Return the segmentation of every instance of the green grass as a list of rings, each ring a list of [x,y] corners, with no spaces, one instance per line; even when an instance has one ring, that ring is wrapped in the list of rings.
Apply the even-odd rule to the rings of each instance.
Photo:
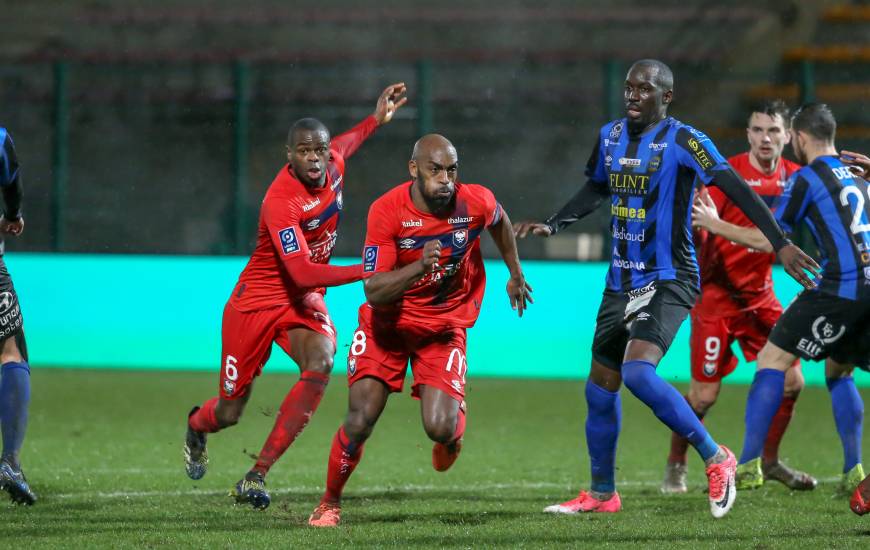
[[[805,390],[781,452],[784,459],[824,479],[816,491],[808,494],[791,493],[778,484],[740,495],[731,514],[718,522],[709,515],[700,459],[690,460],[690,494],[665,497],[657,492],[670,436],[646,408],[624,390],[623,432],[620,440],[618,482],[624,503],[622,514],[556,517],[540,513],[543,506],[570,498],[588,481],[588,464],[581,430],[585,412],[581,382],[471,379],[468,384],[469,419],[463,454],[451,471],[438,475],[430,465],[431,444],[422,431],[418,404],[406,394],[394,395],[366,448],[365,457],[346,488],[342,526],[335,530],[310,530],[304,523],[322,492],[329,443],[345,411],[347,390],[343,377],[334,378],[322,406],[302,436],[273,469],[267,481],[273,494],[273,506],[263,513],[232,505],[226,493],[251,465],[249,454],[258,452],[272,421],[271,415],[296,377],[284,375],[263,375],[241,424],[209,439],[210,471],[201,482],[191,482],[182,471],[181,444],[187,410],[216,391],[217,374],[63,370],[34,370],[30,428],[23,458],[25,470],[41,500],[31,509],[0,503],[0,540],[32,547],[299,547],[442,546],[609,547],[640,543],[640,547],[826,548],[870,546],[870,519],[851,515],[845,499],[833,495],[843,461],[826,391],[816,388]],[[716,438],[739,451],[746,386],[727,386],[707,423]]]

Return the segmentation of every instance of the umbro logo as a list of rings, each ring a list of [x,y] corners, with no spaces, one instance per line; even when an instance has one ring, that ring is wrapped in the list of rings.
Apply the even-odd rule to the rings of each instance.
[[[2,314],[9,310],[12,306],[14,301],[13,296],[10,292],[6,291],[0,293],[0,314]]]
[[[407,238],[398,242],[399,248],[406,249],[413,249],[416,244],[416,240],[411,238]]]

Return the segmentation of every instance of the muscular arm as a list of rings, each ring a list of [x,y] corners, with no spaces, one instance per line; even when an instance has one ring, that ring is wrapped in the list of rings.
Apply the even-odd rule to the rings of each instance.
[[[349,130],[335,137],[331,140],[330,147],[338,152],[342,157],[347,158],[353,155],[365,140],[370,137],[378,126],[378,122],[372,114],[358,124]]]
[[[490,226],[488,230],[494,241],[510,273],[510,278],[507,286],[507,290],[512,308],[516,310],[521,318],[528,302],[533,302],[531,295],[532,290],[525,280],[521,267],[514,234],[514,230],[506,212],[502,211],[500,220],[494,225]]]
[[[729,223],[720,218],[714,201],[704,189],[693,202],[693,218],[692,222],[694,227],[700,227],[714,234],[746,247],[767,252],[773,252],[772,246],[757,227],[745,227]]]
[[[365,281],[364,289],[367,301],[373,305],[386,305],[394,303],[422,277],[438,268],[437,264],[441,251],[440,243],[437,239],[426,242],[420,260],[413,262],[395,270],[376,273]]]
[[[284,265],[288,274],[296,286],[303,288],[330,287],[343,285],[363,279],[364,275],[362,263],[348,266],[338,266],[311,262],[307,255],[299,255],[284,260]]]
[[[558,212],[551,216],[543,223],[551,229],[551,235],[566,227],[584,217],[595,210],[609,194],[598,185],[588,180],[587,182]]]
[[[770,244],[772,250],[777,252],[790,243],[781,229],[776,222],[772,214],[760,197],[749,188],[746,184],[732,169],[717,171],[713,177],[711,184],[719,188],[740,210],[744,212],[751,222],[756,225],[765,238]]]

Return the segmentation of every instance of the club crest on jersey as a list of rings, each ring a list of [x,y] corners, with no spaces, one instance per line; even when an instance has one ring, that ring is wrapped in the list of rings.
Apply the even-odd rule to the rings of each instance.
[[[348,373],[352,376],[355,374],[356,370],[356,359],[355,357],[351,357],[348,361]]]
[[[378,252],[379,246],[365,246],[363,256],[364,272],[374,272],[376,268]]]
[[[398,242],[399,248],[404,249],[412,249],[414,248],[416,244],[416,240],[412,238],[408,238],[401,240]]]
[[[453,232],[452,240],[454,247],[461,248],[467,245],[468,238],[468,229],[458,229]]]
[[[234,393],[235,387],[235,383],[229,380],[225,380],[224,383],[223,388],[226,395],[230,396]]]
[[[656,156],[652,158],[651,158],[648,164],[648,171],[651,172],[657,171],[661,164],[661,156]]]
[[[616,141],[620,138],[623,128],[623,122],[619,121],[611,128],[609,136],[610,140]]]
[[[294,227],[289,227],[279,231],[278,234],[282,247],[283,253],[286,255],[300,250],[300,246],[296,235]]]
[[[339,190],[336,195],[336,203],[338,210],[342,210],[343,208],[343,198],[342,191]]]
[[[718,369],[717,367],[717,363],[713,362],[706,362],[703,366],[703,371],[706,376],[711,377],[715,375]]]

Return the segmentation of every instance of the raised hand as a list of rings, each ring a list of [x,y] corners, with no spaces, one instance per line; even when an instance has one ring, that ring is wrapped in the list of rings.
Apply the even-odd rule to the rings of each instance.
[[[534,236],[544,237],[548,237],[552,234],[552,230],[548,225],[537,222],[525,221],[514,224],[513,228],[515,237],[520,238],[525,238],[530,231]]]
[[[389,85],[382,93],[378,99],[374,115],[379,125],[385,124],[391,121],[396,111],[404,105],[409,100],[405,96],[406,88],[405,84],[401,82]]]
[[[525,281],[524,276],[520,275],[517,277],[511,277],[507,284],[507,291],[512,308],[518,312],[519,317],[522,317],[524,311],[530,304],[534,303],[531,295],[532,289],[530,285]]]
[[[806,271],[810,272],[814,277],[818,277],[821,269],[815,261],[794,244],[788,244],[779,250],[777,254],[785,270],[791,276],[806,289],[813,289],[817,285],[807,276]]]
[[[710,229],[712,225],[720,220],[716,206],[706,189],[696,193],[693,201],[692,222],[692,227],[697,228]]]
[[[4,217],[0,217],[0,233],[5,234],[16,236],[20,235],[23,231],[24,226],[24,222],[23,217],[18,219],[19,220],[11,221]]]
[[[870,178],[870,157],[863,154],[845,150],[841,150],[840,155],[840,160],[845,164],[849,165],[856,174],[866,179]]]
[[[436,270],[440,267],[438,263],[441,253],[441,243],[436,239],[425,243],[420,261],[422,265],[424,274],[429,274]]]

